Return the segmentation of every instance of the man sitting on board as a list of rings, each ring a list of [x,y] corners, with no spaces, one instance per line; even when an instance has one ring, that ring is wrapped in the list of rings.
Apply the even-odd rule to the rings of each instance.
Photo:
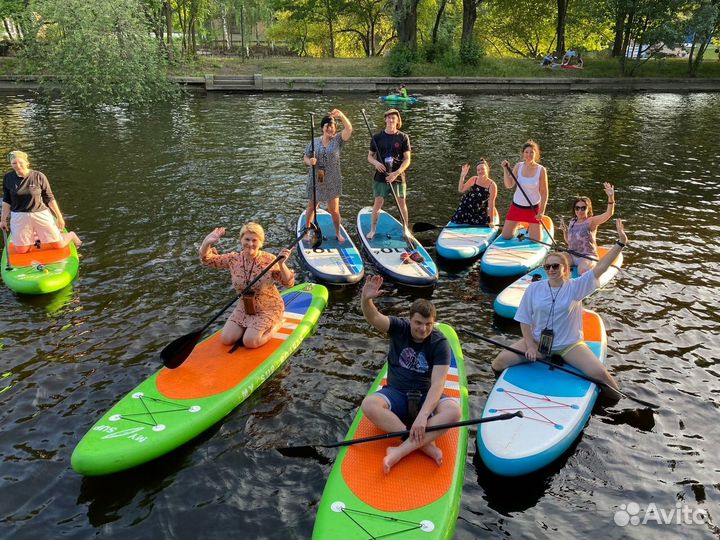
[[[451,349],[447,340],[439,330],[435,329],[436,311],[432,303],[425,299],[416,299],[411,306],[409,319],[383,315],[374,304],[373,299],[381,295],[382,277],[375,275],[367,278],[361,294],[361,307],[365,318],[373,327],[389,336],[390,346],[387,358],[388,365],[387,384],[377,392],[365,398],[361,407],[364,414],[375,426],[386,432],[410,430],[410,436],[398,446],[388,448],[383,463],[384,473],[388,473],[397,462],[419,448],[440,466],[444,457],[441,450],[434,441],[448,430],[425,432],[428,426],[460,421],[461,409],[456,399],[444,395],[443,391],[451,360]]]

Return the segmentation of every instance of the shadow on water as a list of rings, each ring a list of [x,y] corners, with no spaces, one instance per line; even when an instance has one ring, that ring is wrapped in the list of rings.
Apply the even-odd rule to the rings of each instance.
[[[485,492],[485,498],[489,507],[504,515],[525,511],[536,506],[550,487],[556,474],[560,473],[566,465],[568,460],[575,452],[582,439],[582,433],[573,443],[568,450],[550,464],[537,471],[521,476],[513,477],[498,475],[487,468],[480,457],[480,451],[476,452],[473,459],[473,463],[476,469],[478,482]]]
[[[36,295],[15,294],[14,297],[25,306],[44,309],[48,314],[52,315],[58,312],[73,301],[73,289],[74,281],[63,288],[55,292],[46,294]]]
[[[225,422],[224,419],[191,441],[171,452],[149,462],[125,471],[98,477],[85,477],[82,481],[77,504],[88,504],[87,515],[90,524],[97,527],[121,519],[125,507],[132,504],[135,498],[142,493],[145,505],[153,501],[155,496],[171,485],[179,472],[193,466],[193,454],[215,436]]]

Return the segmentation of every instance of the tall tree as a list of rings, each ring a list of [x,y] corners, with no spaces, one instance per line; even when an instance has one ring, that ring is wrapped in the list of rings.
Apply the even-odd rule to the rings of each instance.
[[[390,11],[392,5],[390,0],[356,0],[349,3],[347,10],[350,16],[347,21],[345,27],[340,31],[356,35],[360,42],[366,56],[370,57],[382,54],[386,46],[397,36],[392,25],[392,18]]]
[[[475,24],[478,16],[477,12],[479,7],[483,0],[463,0],[463,14],[461,38],[461,44],[466,46],[472,42]]]
[[[39,75],[41,88],[58,88],[63,97],[80,106],[136,104],[146,104],[158,100],[167,100],[176,90],[168,81],[163,57],[156,40],[150,37],[138,0],[37,0],[28,7],[33,27],[27,32],[20,58],[28,70]]]
[[[419,0],[394,0],[394,7],[395,23],[399,42],[412,50],[417,49],[417,26],[418,14],[417,12]]]
[[[698,2],[692,2],[691,8],[693,11],[686,25],[686,35],[690,36],[691,42],[691,46],[688,58],[688,77],[695,77],[700,66],[704,55],[714,36],[718,35],[720,31],[720,0],[702,0]]]
[[[556,30],[557,42],[556,49],[558,54],[561,55],[565,53],[566,49],[565,40],[566,24],[569,0],[557,0],[557,26]]]

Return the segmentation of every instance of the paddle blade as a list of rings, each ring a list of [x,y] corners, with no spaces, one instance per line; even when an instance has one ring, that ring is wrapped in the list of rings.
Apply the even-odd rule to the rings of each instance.
[[[412,225],[412,232],[415,233],[423,232],[438,229],[443,227],[441,226],[424,222],[417,222]]]
[[[189,356],[199,341],[202,334],[202,330],[198,330],[180,337],[176,339],[165,347],[160,353],[164,366],[170,369],[174,369],[180,366]]]

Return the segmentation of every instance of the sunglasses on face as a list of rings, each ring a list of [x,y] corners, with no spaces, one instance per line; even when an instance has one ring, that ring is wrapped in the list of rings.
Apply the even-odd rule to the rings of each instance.
[[[575,210],[585,211],[587,208],[587,206],[582,205],[584,206],[577,205],[579,206],[575,206]]]
[[[546,271],[553,270],[557,270],[563,265],[559,263],[550,263],[548,264],[544,264],[543,267]]]

